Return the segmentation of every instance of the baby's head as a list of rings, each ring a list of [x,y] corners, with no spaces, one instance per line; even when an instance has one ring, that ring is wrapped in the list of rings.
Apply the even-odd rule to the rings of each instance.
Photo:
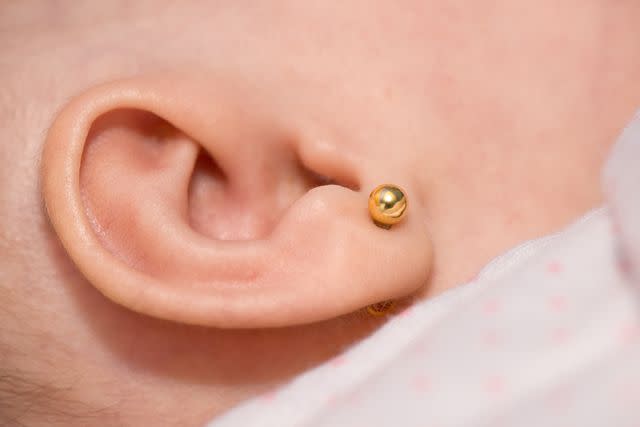
[[[395,2],[194,2],[78,3],[14,2],[0,6],[0,340],[0,422],[21,425],[199,425],[217,413],[330,358],[383,323],[360,309],[381,300],[401,300],[400,307],[469,280],[489,259],[522,240],[551,232],[599,202],[598,172],[609,144],[640,99],[640,88],[629,86],[640,70],[637,21],[640,11],[634,2],[607,8],[607,1],[516,4],[506,1],[459,2],[435,0]],[[388,230],[374,226],[366,209],[369,191],[382,182],[404,187],[409,201],[406,219]]]

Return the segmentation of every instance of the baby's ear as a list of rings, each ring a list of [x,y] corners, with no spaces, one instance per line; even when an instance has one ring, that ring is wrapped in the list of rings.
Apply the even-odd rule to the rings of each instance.
[[[407,176],[386,173],[376,166],[385,159],[340,155],[339,147],[323,137],[317,140],[299,124],[306,122],[301,111],[285,111],[231,83],[174,75],[136,78],[95,87],[69,102],[56,118],[48,134],[43,155],[43,193],[49,217],[65,249],[91,284],[112,300],[128,308],[152,316],[185,323],[234,328],[283,326],[322,320],[338,316],[379,301],[403,297],[426,283],[431,259],[429,242],[419,204],[410,205],[407,219],[389,231],[374,226],[367,212],[368,189],[385,180],[404,186],[410,197],[412,188]],[[331,185],[318,177],[331,176]]]

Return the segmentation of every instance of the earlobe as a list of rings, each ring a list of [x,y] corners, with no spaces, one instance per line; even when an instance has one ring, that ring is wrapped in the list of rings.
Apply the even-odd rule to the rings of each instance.
[[[42,191],[50,220],[67,252],[91,284],[109,298],[125,307],[152,316],[179,322],[229,328],[269,327],[308,323],[342,315],[379,301],[405,296],[426,283],[431,260],[430,243],[419,205],[394,230],[383,230],[372,224],[367,208],[368,189],[389,177],[379,177],[374,159],[362,159],[358,164],[337,158],[330,165],[314,154],[314,141],[290,137],[305,133],[281,123],[278,118],[294,116],[294,112],[273,111],[249,102],[256,111],[244,109],[247,93],[223,82],[213,89],[209,79],[160,76],[138,78],[95,87],[68,103],[52,124],[44,149]],[[323,185],[314,176],[338,175],[345,185]]]

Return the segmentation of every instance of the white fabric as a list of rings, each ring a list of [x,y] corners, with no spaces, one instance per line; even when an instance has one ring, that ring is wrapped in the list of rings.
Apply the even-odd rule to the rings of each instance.
[[[210,423],[209,427],[368,426],[490,427],[513,426],[640,426],[640,289],[637,285],[640,259],[640,114],[619,139],[605,171],[605,185],[609,199],[608,206],[593,212],[560,234],[525,243],[489,264],[475,281],[419,304],[390,320],[383,328],[339,357],[310,371],[273,393],[248,401]]]
[[[604,178],[605,190],[609,200],[614,231],[617,237],[621,256],[622,268],[636,279],[636,282],[640,282],[640,255],[640,111],[635,118],[625,130],[619,139],[605,169]]]

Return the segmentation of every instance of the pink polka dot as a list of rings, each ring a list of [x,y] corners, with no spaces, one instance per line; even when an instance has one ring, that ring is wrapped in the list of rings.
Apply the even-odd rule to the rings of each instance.
[[[563,265],[560,262],[556,261],[552,261],[547,264],[547,272],[552,274],[556,274],[562,272],[564,268],[563,269]]]
[[[567,329],[563,327],[558,327],[554,329],[553,329],[551,333],[551,337],[554,344],[559,344],[557,345],[563,344],[567,342],[569,338],[569,333]]]
[[[412,313],[413,315],[414,310],[413,306],[411,306],[407,308],[398,313],[398,317],[406,317],[411,315]]]
[[[342,399],[337,395],[331,395],[327,400],[327,405],[331,406],[335,406],[339,405]]]
[[[265,402],[271,402],[275,400],[277,396],[277,392],[274,390],[270,390],[272,391],[269,391],[260,396],[260,400],[264,401]]]
[[[548,298],[547,302],[550,309],[555,312],[558,313],[566,311],[568,304],[567,298],[563,295],[553,295]]]
[[[346,358],[343,356],[339,356],[333,359],[329,362],[332,367],[338,367],[344,365],[346,362]]]
[[[413,389],[418,392],[421,393],[427,392],[431,387],[431,382],[429,378],[425,375],[424,374],[420,374],[416,376],[413,379],[411,384]]]
[[[415,351],[420,355],[423,356],[427,355],[429,351],[429,347],[427,342],[425,341],[421,341],[417,343],[416,343],[414,347]]]
[[[493,394],[500,394],[505,391],[506,385],[504,378],[500,375],[495,375],[488,378],[485,382],[484,387],[487,392]]]
[[[619,252],[617,259],[618,267],[623,274],[627,276],[631,276],[633,273],[633,266],[629,258],[626,253],[622,252],[620,254]]]
[[[499,345],[502,341],[500,335],[497,331],[493,330],[489,330],[484,333],[482,340],[485,346],[490,347],[495,347]]]
[[[342,402],[347,405],[354,406],[360,403],[361,401],[361,394],[357,393],[351,393],[343,397]]]
[[[484,303],[483,308],[483,312],[488,315],[494,315],[500,311],[501,309],[501,302],[497,299],[492,299]]]
[[[623,326],[620,332],[620,339],[622,344],[630,344],[639,340],[640,338],[640,326],[636,323],[630,323]]]

